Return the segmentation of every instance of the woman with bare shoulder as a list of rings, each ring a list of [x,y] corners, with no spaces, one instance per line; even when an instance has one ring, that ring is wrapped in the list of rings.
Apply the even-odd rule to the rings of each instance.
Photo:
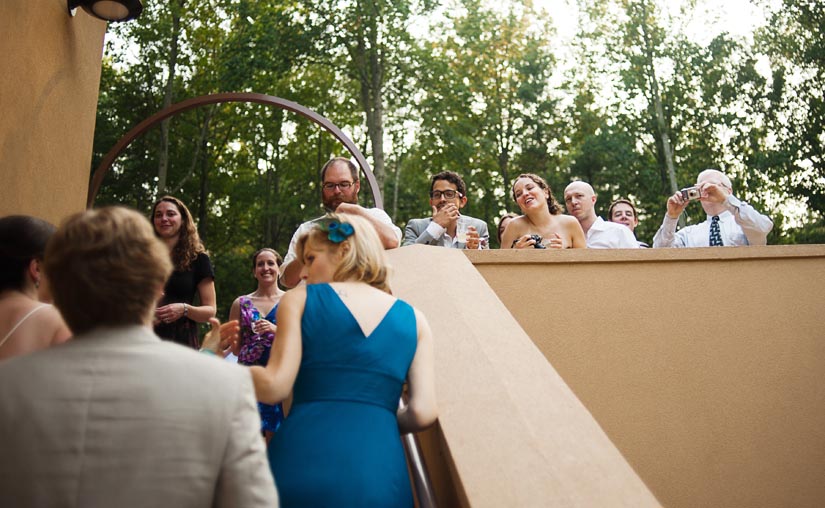
[[[373,226],[362,217],[346,214],[331,214],[314,223],[312,229],[297,241],[297,256],[304,261],[301,276],[305,283],[285,293],[278,304],[276,334],[268,365],[251,367],[258,400],[272,405],[293,394],[290,413],[272,439],[268,451],[282,506],[414,506],[400,434],[423,430],[437,420],[432,335],[424,314],[390,293],[384,249]],[[407,404],[399,408],[399,400],[405,385],[409,399]],[[213,351],[219,350],[208,334],[205,344]]]
[[[34,217],[17,215],[0,218],[0,360],[36,351],[66,341],[72,334],[57,310],[48,303],[51,299],[42,265],[47,242],[56,229],[53,225]]]
[[[512,188],[513,197],[523,214],[509,222],[505,231],[501,243],[501,248],[548,248],[557,249],[586,247],[584,233],[577,219],[573,217],[561,214],[561,207],[555,199],[549,186],[544,179],[536,174],[520,174],[514,182]]]

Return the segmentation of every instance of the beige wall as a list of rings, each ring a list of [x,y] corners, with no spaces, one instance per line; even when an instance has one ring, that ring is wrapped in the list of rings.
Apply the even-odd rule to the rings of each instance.
[[[629,251],[499,251],[467,253],[470,259],[552,365],[588,409],[660,502],[666,507],[825,507],[825,279],[825,245],[711,249],[681,249]]]
[[[57,223],[65,216],[85,207],[90,170],[92,146],[101,67],[103,40],[106,24],[78,9],[76,17],[69,17],[66,0],[3,0],[0,4],[0,41],[2,52],[0,63],[0,210],[0,216],[15,213],[31,214]]]
[[[525,333],[462,251],[417,245],[389,251],[394,270],[392,285],[395,293],[422,310],[428,316],[435,339],[435,369],[440,416],[437,428],[421,440],[429,447],[425,459],[434,474],[439,506],[507,507],[617,507],[640,508],[660,505],[618,450]]]

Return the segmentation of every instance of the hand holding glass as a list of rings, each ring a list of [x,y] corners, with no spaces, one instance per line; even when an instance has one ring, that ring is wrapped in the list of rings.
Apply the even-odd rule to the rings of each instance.
[[[465,242],[465,249],[478,249],[481,243],[481,239],[478,232],[474,226],[468,226],[467,229]]]

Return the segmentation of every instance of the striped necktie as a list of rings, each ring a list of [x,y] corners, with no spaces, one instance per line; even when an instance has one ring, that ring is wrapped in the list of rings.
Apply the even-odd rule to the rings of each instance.
[[[720,228],[719,223],[719,216],[713,216],[710,227],[709,244],[711,246],[722,246],[724,245],[722,241]]]

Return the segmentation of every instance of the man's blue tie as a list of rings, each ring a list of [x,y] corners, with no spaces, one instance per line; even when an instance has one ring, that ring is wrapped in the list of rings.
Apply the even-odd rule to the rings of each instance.
[[[719,223],[719,216],[713,216],[710,227],[710,231],[709,242],[710,246],[723,246],[723,245]]]

